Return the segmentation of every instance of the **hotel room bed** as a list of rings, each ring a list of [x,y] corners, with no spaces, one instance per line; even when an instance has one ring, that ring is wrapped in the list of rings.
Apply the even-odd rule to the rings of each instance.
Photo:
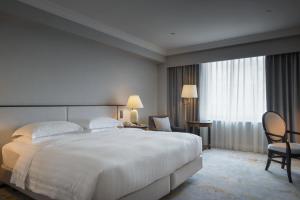
[[[62,135],[43,140],[36,144],[21,144],[17,142],[6,144],[2,150],[3,154],[3,162],[1,172],[1,180],[6,183],[25,193],[36,199],[101,199],[105,200],[116,199],[158,199],[167,194],[199,170],[202,166],[201,147],[201,140],[198,136],[182,133],[153,132],[136,129],[111,128],[91,133],[84,132],[66,136]],[[67,108],[68,121],[79,117],[70,115],[68,111],[73,108]],[[89,114],[90,108],[79,108]],[[90,117],[95,117],[92,113]]]

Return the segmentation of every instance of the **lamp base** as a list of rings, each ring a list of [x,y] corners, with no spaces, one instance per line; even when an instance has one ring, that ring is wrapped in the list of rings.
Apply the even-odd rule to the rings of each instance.
[[[130,116],[130,121],[135,124],[139,123],[138,122],[138,111],[134,109],[132,111],[131,109]]]

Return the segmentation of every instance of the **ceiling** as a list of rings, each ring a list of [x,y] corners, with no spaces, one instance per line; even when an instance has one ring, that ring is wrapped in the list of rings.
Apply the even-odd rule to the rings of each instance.
[[[180,0],[129,0],[131,1],[120,0],[18,0],[24,3],[28,4],[52,13],[111,35],[114,37],[125,40],[162,55],[169,55],[224,46],[289,36],[300,34],[300,0]]]

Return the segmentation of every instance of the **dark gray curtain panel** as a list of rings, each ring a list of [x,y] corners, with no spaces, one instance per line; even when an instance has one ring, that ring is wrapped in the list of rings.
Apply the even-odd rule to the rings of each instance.
[[[185,123],[184,117],[185,109],[181,96],[182,88],[184,84],[190,84],[197,85],[198,95],[199,97],[199,64],[183,66],[176,67],[172,67],[168,68],[168,114],[170,118],[171,124],[176,127],[184,127]],[[187,109],[187,120],[199,120],[199,103],[198,99],[188,99],[189,103]]]
[[[266,85],[267,107],[268,111],[274,111],[278,112],[284,116],[287,121],[287,125],[289,130],[300,131],[300,53],[294,53],[266,56]],[[300,142],[300,137],[293,137],[292,139]]]

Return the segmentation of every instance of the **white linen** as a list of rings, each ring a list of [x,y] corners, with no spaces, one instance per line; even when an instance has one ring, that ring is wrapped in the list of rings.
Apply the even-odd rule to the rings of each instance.
[[[200,80],[200,91],[199,100],[200,104],[199,109],[201,120],[213,120],[211,141],[213,147],[223,148],[246,151],[263,152],[266,150],[266,141],[261,122],[262,115],[266,110],[266,92],[265,69],[265,56],[259,56],[261,57],[243,58],[239,59],[205,63],[201,65]]]
[[[171,173],[185,164],[193,160],[201,154],[202,143],[201,138],[195,135],[184,133],[173,133],[145,131],[138,129],[111,129],[101,133],[77,134],[51,137],[43,142],[33,145],[21,154],[12,174],[11,182],[22,188],[26,186],[34,192],[43,194],[54,199],[64,199],[85,200],[90,199],[113,200],[138,190]]]
[[[120,121],[112,118],[106,117],[99,117],[97,118],[96,118],[90,121],[88,127],[89,129],[93,129],[108,128],[118,127],[123,126],[123,123]]]
[[[44,122],[40,122],[28,124],[18,129],[13,133],[12,137],[19,136],[24,136],[33,139],[55,135],[65,133],[79,131],[83,131],[82,127],[74,123],[66,121],[48,121]]]
[[[156,130],[159,131],[165,131],[169,132],[173,131],[171,129],[169,117],[165,117],[161,118],[154,117],[153,119],[155,124]]]

